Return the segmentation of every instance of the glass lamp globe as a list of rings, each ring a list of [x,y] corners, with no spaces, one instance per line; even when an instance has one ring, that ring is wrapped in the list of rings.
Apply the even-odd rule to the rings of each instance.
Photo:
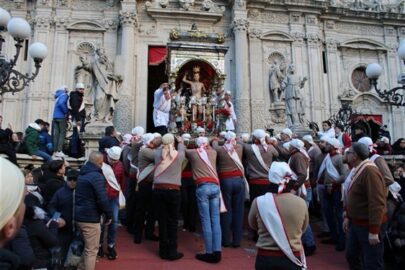
[[[378,79],[378,78],[382,73],[382,67],[377,63],[371,63],[373,64],[369,64],[366,69],[366,76],[370,79]]]
[[[21,18],[15,17],[10,20],[7,25],[7,29],[11,36],[15,38],[16,39],[26,39],[30,37],[31,32],[31,28],[27,21]]]
[[[29,55],[35,60],[43,60],[47,55],[47,48],[43,43],[37,42],[32,44],[31,44],[28,51]]]
[[[0,29],[4,29],[6,28],[9,21],[11,17],[9,13],[9,12],[2,8],[0,8]]]

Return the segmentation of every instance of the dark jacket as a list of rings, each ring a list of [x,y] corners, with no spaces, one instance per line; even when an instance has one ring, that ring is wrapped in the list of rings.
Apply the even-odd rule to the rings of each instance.
[[[51,222],[49,228],[47,228],[43,220],[35,219],[30,219],[26,218],[24,223],[26,226],[28,234],[36,259],[33,266],[35,268],[45,268],[49,266],[51,261],[51,256],[50,249],[54,247],[58,246],[57,229],[59,225],[55,222]]]
[[[107,195],[105,187],[105,179],[100,168],[91,162],[87,162],[80,170],[80,175],[77,180],[75,204],[75,217],[77,222],[95,223],[99,223],[101,215],[105,213],[107,220],[112,218],[112,210]]]
[[[62,176],[58,176],[53,173],[50,173],[49,176],[44,185],[41,186],[41,190],[45,203],[43,204],[47,205],[51,200],[53,196],[59,188],[60,189],[65,183],[64,179]]]
[[[19,262],[19,258],[17,255],[10,251],[6,249],[0,248],[0,270],[17,270],[18,268]]]
[[[65,90],[63,89],[59,89],[61,90],[57,90],[55,94],[55,103],[54,108],[53,119],[61,119],[66,118],[67,112],[68,114],[68,109],[67,105],[68,95],[67,95]]]
[[[60,229],[64,231],[72,231],[73,229],[72,225],[73,213],[73,190],[65,183],[63,187],[56,191],[51,200],[48,204],[48,212],[52,217],[55,212],[60,212],[62,217],[66,222],[66,226]]]
[[[83,94],[77,91],[72,91],[70,94],[69,105],[70,103],[72,119],[78,121],[82,118],[86,117],[85,116],[85,110],[83,109],[80,111],[79,112],[82,102],[83,104]]]
[[[29,155],[33,155],[38,149],[39,151],[39,131],[30,126],[25,130],[25,134],[24,141],[25,149]]]
[[[7,244],[7,248],[19,257],[20,261],[19,270],[32,269],[32,267],[36,258],[29,239],[27,231],[25,225],[22,225],[19,231],[14,239]],[[0,269],[4,269],[1,266],[0,267]]]
[[[8,159],[12,162],[17,165],[16,153],[15,150],[10,142],[10,140],[12,132],[10,129],[5,129],[5,130],[0,128],[0,154],[4,154],[8,156]]]
[[[44,128],[39,134],[39,149],[44,152],[50,154],[52,154],[53,150],[52,138],[47,129]]]
[[[99,151],[104,154],[105,153],[105,149],[110,148],[114,146],[120,146],[118,139],[112,136],[105,136],[101,138],[99,142]]]

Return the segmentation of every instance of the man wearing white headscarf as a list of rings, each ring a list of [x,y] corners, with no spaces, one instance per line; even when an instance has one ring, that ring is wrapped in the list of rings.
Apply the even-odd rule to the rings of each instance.
[[[24,199],[25,197],[25,183],[23,174],[19,168],[4,158],[0,157],[0,269],[17,269],[18,267],[19,260],[18,256],[8,250],[4,249],[4,246],[17,235],[23,221],[25,209]]]
[[[127,229],[130,233],[134,233],[134,220],[136,204],[136,189],[137,185],[138,163],[138,154],[141,147],[143,145],[142,140],[142,136],[144,133],[144,128],[140,126],[136,126],[136,127],[132,129],[131,134],[132,136],[130,150],[126,157],[129,163],[129,170],[127,178],[126,201],[126,210],[127,218],[126,216]],[[123,149],[123,158],[125,158],[125,149]]]
[[[120,207],[119,200],[120,192],[125,192],[126,183],[125,181],[124,168],[122,163],[120,160],[122,149],[117,146],[106,149],[107,157],[107,162],[103,164],[102,169],[104,176],[106,180],[106,187],[107,195],[112,211],[112,222],[108,226],[107,240],[108,242],[108,259],[112,260],[116,260],[117,254],[115,249],[116,237],[116,233],[118,226],[118,216]],[[102,254],[103,238],[105,237],[100,237],[100,243],[101,249],[99,253]],[[100,236],[104,235],[103,229]]]
[[[205,247],[205,253],[200,254],[196,254],[196,258],[199,260],[211,263],[218,263],[221,259],[221,239],[220,216],[220,190],[216,164],[217,152],[209,146],[208,138],[204,137],[199,137],[196,141],[198,149],[186,149],[186,155],[191,165],[193,177],[197,186],[196,192],[197,200],[197,205],[199,210]]]
[[[156,147],[155,140],[155,136],[151,133],[142,134],[142,142],[143,144],[138,154],[138,164],[139,172],[137,177],[138,187],[135,217],[135,224],[134,228],[135,232],[134,237],[134,242],[137,244],[141,243],[144,230],[145,228],[145,238],[148,240],[157,241],[158,239],[154,234],[154,227],[155,219],[153,201],[152,197],[153,195],[152,187],[153,183],[153,178],[155,167],[155,151]],[[146,226],[145,223],[145,218],[146,220]]]
[[[217,157],[218,173],[221,185],[221,189],[225,205],[228,211],[221,216],[222,240],[222,245],[225,247],[230,247],[232,238],[232,247],[239,247],[241,242],[243,230],[244,205],[246,188],[245,185],[244,167],[242,163],[243,149],[242,145],[236,143],[236,134],[229,130],[225,135],[226,140],[224,146],[219,146],[217,139],[213,143],[213,147],[217,152]]]
[[[278,153],[274,147],[266,143],[266,132],[262,129],[255,129],[252,134],[252,144],[243,143],[243,156],[244,164],[247,169],[248,173],[247,177],[249,185],[250,197],[251,201],[258,196],[265,194],[267,192],[268,182],[267,178],[269,169],[273,160],[278,157]]]
[[[376,146],[370,137],[363,137],[358,140],[358,142],[364,144],[368,147],[370,152],[369,159],[374,162],[374,163],[378,168],[381,174],[383,175],[386,187],[387,187],[394,183],[394,179],[392,174],[389,168],[387,163],[383,157],[377,154],[377,151],[373,148]]]
[[[306,261],[301,240],[303,231],[306,229],[309,223],[309,216],[306,204],[301,198],[293,195],[290,191],[294,184],[292,181],[294,174],[286,162],[273,162],[270,168],[268,177],[270,181],[274,194],[270,192],[256,198],[252,203],[248,218],[250,227],[257,231],[259,235],[256,245],[258,249],[256,260],[255,269],[259,270],[272,269],[306,269]]]
[[[280,134],[280,142],[275,140],[269,140],[270,142],[275,148],[278,153],[280,159],[286,162],[287,162],[290,156],[289,153],[289,144],[291,141],[293,137],[293,133],[291,129],[287,128],[284,128]]]
[[[192,232],[196,231],[197,210],[196,191],[196,186],[192,175],[191,166],[190,162],[186,159],[184,159],[182,167],[183,167],[181,185],[181,210],[183,218],[183,229]],[[181,136],[185,146],[188,148],[190,148],[194,145],[190,145],[191,135],[187,133],[185,133]]]
[[[299,196],[303,197],[306,202],[308,208],[312,198],[312,189],[310,184],[308,175],[309,171],[309,165],[310,159],[304,148],[304,142],[298,139],[292,139],[289,144],[289,148],[290,158],[288,162],[289,166],[296,176],[297,180],[294,185],[293,189],[297,192]],[[302,239],[305,250],[305,254],[309,256],[315,252],[316,248],[315,242],[311,227],[309,224],[303,234]]]
[[[323,201],[324,203],[324,197],[323,199],[325,187],[324,182],[324,178],[322,174],[319,178],[318,173],[321,166],[325,158],[328,154],[328,150],[326,148],[326,144],[329,137],[327,136],[322,136],[318,144],[321,154],[317,155],[314,160],[314,165],[313,176],[315,180],[316,178],[316,188],[317,200],[320,205],[321,209],[322,219],[321,228],[320,228],[322,232],[317,235],[319,237],[329,237],[330,235],[330,231],[326,219],[323,208],[324,208]]]
[[[155,151],[155,156],[154,156],[156,167],[154,172],[153,189],[153,199],[156,209],[156,213],[159,226],[159,255],[162,259],[171,260],[176,260],[183,257],[183,253],[177,251],[177,232],[178,214],[180,207],[180,192],[181,180],[182,164],[185,157],[185,152],[182,138],[178,138],[178,150],[175,149],[174,143],[175,139],[173,135],[169,133],[162,136],[162,146]]]
[[[343,156],[339,153],[340,143],[338,139],[327,137],[325,149],[329,154],[324,159],[318,172],[318,179],[323,178],[325,187],[323,191],[323,202],[322,202],[324,214],[331,234],[331,238],[322,240],[322,243],[327,244],[335,244],[336,251],[343,251],[345,248],[345,234],[343,231],[343,207],[341,199],[342,199],[342,185],[346,178],[348,173],[348,169],[347,165],[343,163]]]

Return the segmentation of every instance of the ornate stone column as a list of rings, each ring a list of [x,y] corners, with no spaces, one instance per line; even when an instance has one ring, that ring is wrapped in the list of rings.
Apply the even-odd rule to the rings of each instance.
[[[135,28],[137,24],[137,19],[135,11],[121,11],[119,19],[122,29],[121,52],[119,59],[116,63],[118,71],[123,77],[123,83],[120,90],[119,99],[114,117],[114,123],[118,130],[122,132],[129,132],[133,127],[133,108],[135,92],[135,77],[134,79],[135,71],[134,59],[135,45]]]
[[[249,132],[251,129],[251,121],[250,98],[249,94],[248,73],[248,54],[247,31],[249,24],[248,20],[244,18],[235,18],[233,22],[234,44],[234,52],[235,74],[235,104],[236,112],[238,120],[237,129],[238,132]]]
[[[266,120],[268,113],[265,109],[266,108],[265,103],[266,103],[264,91],[268,91],[268,87],[263,84],[263,76],[266,76],[268,74],[263,74],[263,61],[262,44],[260,38],[262,34],[261,30],[257,28],[249,29],[249,53],[250,83],[251,101],[250,99],[251,109],[251,129],[263,128],[267,125]]]

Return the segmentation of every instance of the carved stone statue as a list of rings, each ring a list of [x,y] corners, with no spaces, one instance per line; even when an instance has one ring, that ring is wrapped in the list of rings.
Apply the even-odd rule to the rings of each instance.
[[[287,71],[287,74],[282,83],[282,88],[284,92],[285,98],[286,113],[289,126],[298,126],[303,125],[304,121],[304,116],[303,95],[301,94],[301,90],[304,86],[307,79],[305,76],[302,80],[297,78],[295,74],[295,66],[292,64],[290,64]]]
[[[86,119],[91,122],[99,121],[105,123],[111,122],[113,113],[115,109],[115,104],[118,100],[118,92],[122,82],[121,77],[113,73],[113,65],[108,59],[103,49],[97,49],[93,61],[89,61],[85,55],[80,56],[81,65],[75,68],[75,78],[76,82],[82,82],[85,86],[84,101],[86,112]]]
[[[272,99],[273,102],[278,102],[282,99],[281,98],[282,93],[281,84],[285,76],[284,71],[285,67],[284,63],[279,65],[276,60],[271,68],[269,76],[269,86],[270,92]]]
[[[96,49],[96,55],[95,60],[92,65],[92,69],[94,77],[93,92],[94,90],[94,107],[95,119],[96,121],[111,122],[113,113],[115,109],[115,104],[118,100],[118,90],[122,82],[122,78],[113,73],[113,66],[111,62],[110,63],[107,56],[105,53],[104,49]]]

